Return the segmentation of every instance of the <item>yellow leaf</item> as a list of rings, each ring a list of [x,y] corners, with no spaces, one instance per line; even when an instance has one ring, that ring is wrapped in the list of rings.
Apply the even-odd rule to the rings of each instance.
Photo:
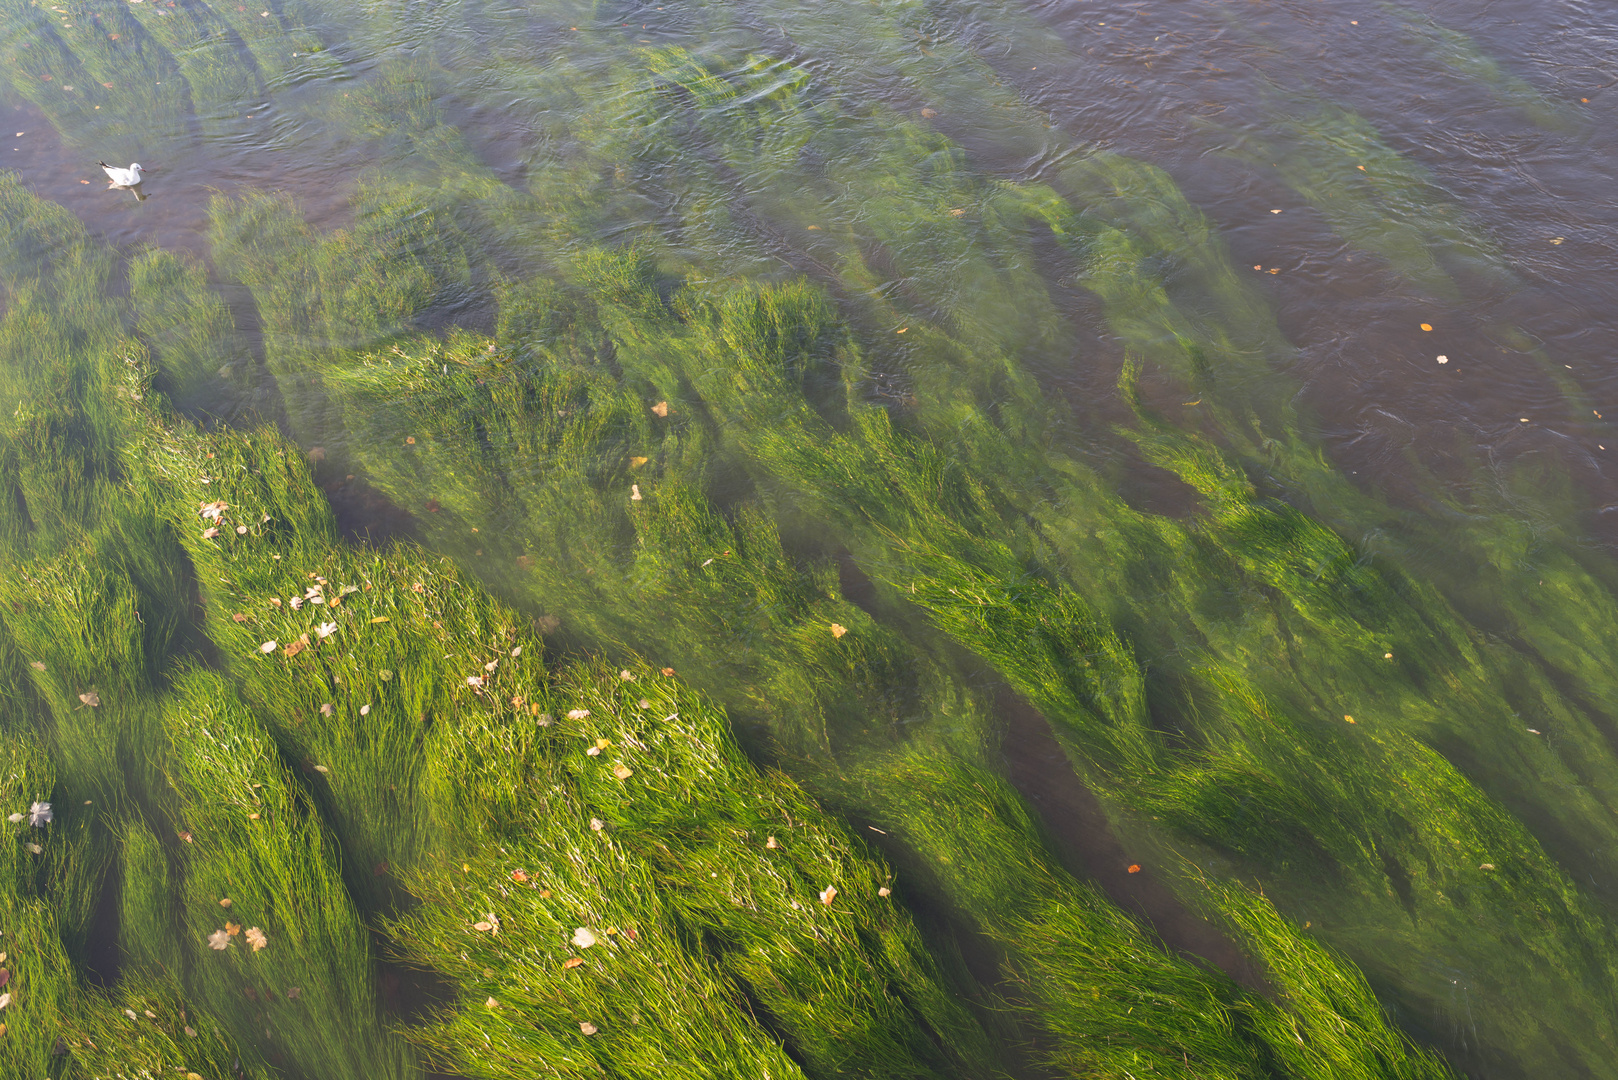
[[[377,616],[369,620],[372,625],[389,622],[391,617],[383,616]]]

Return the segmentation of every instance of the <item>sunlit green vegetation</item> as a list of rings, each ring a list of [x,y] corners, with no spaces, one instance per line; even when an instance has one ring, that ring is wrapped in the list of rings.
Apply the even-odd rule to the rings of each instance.
[[[1612,1076],[1618,763],[1606,734],[1614,671],[1612,569],[1559,532],[1577,501],[1525,476],[1430,492],[1446,517],[1412,515],[1352,486],[1321,452],[1279,367],[1291,352],[1266,304],[1168,173],[1129,156],[1072,145],[922,3],[847,8],[838,19],[784,4],[693,4],[690,41],[661,42],[587,5],[321,8],[14,3],[0,61],[10,85],[74,144],[214,135],[264,98],[368,159],[340,228],[310,222],[297,196],[260,183],[209,196],[209,261],[153,245],[119,252],[9,174],[0,183],[0,425],[0,767],[14,838],[0,882],[0,1058],[16,1074],[390,1077],[774,1077],[1449,1077],[1442,1054],[1475,1039],[1504,1068]],[[1282,112],[1246,157],[1271,161],[1347,241],[1440,298],[1510,276],[1505,257],[1363,119],[1325,103],[1306,120]],[[1010,694],[1036,710],[1114,828],[1179,904],[1253,964],[1252,988],[1179,951],[1069,866],[1004,771],[1000,703]],[[932,121],[870,92],[884,83],[968,117],[1001,153],[1051,159],[1036,183],[996,177]],[[411,516],[413,535],[377,548],[344,537],[326,496],[352,483]],[[526,178],[498,176],[450,109],[509,104]],[[1424,29],[1441,60],[1530,112],[1545,105],[1458,34]],[[1154,513],[1119,494],[1118,461],[1177,479],[1185,506]],[[1005,9],[1006,57],[1062,61],[1062,42]],[[1105,401],[1054,398],[1050,375],[1076,361],[1107,372]],[[1108,346],[1069,316],[1063,291],[1083,292]],[[814,58],[860,59],[845,86],[820,75]],[[1459,994],[1472,1025],[1460,1041],[1446,1033]],[[422,1000],[388,991],[408,971]]]

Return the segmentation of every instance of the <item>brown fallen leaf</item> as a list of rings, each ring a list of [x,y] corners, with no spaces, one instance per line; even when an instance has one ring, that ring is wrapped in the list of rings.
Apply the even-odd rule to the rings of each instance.
[[[834,901],[838,893],[834,886],[828,885],[825,890],[819,892],[819,900],[823,905],[830,906]]]
[[[584,960],[579,957],[569,957],[563,964],[564,969],[571,969],[584,965]]]
[[[579,1026],[581,1033],[588,1036],[596,1034],[598,1030],[595,1025],[589,1022],[580,1022]]]

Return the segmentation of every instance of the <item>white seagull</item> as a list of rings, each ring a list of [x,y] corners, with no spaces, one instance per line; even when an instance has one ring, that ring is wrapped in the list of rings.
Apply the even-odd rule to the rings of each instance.
[[[103,161],[98,161],[98,165],[103,168],[113,187],[133,188],[141,183],[141,175],[144,171],[140,163],[132,163],[127,169],[109,165]]]

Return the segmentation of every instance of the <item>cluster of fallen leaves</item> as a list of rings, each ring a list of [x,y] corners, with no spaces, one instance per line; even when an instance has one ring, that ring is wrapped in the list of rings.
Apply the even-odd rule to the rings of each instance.
[[[224,927],[209,934],[206,940],[209,947],[217,951],[224,951],[233,944],[232,938],[241,935],[255,954],[268,946],[268,936],[258,927],[249,927],[244,931],[240,924],[227,921]]]

